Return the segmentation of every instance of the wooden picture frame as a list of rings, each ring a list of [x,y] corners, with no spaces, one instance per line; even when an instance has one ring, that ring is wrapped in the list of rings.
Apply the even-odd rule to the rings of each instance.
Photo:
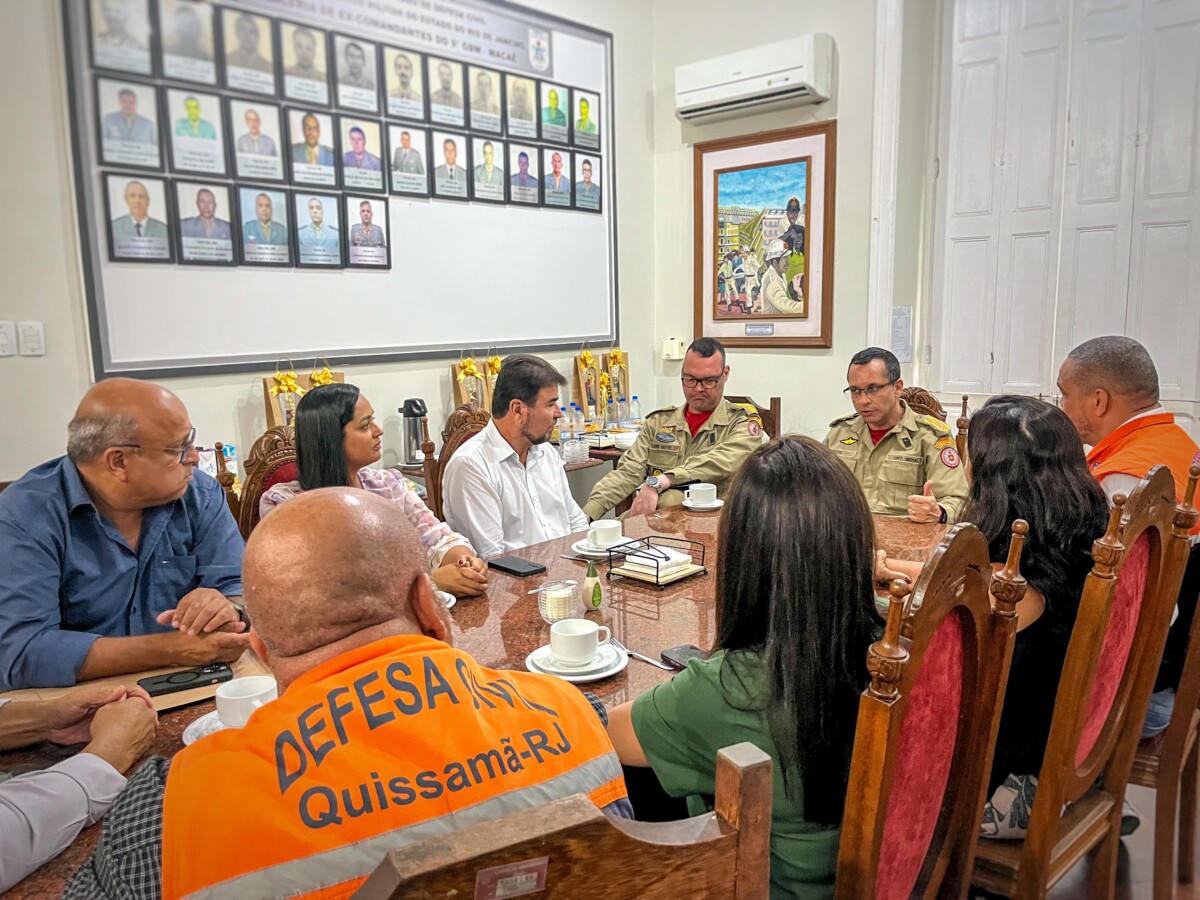
[[[599,407],[599,376],[603,359],[594,358],[591,366],[585,366],[583,356],[576,356],[574,362],[575,375],[573,387],[574,400],[584,412],[585,419],[591,420],[603,416]]]
[[[779,348],[783,347],[828,348],[832,346],[836,152],[836,119],[764,133],[699,143],[694,148],[694,336],[714,337],[731,347]],[[782,240],[787,255],[774,257],[769,270],[766,258],[776,240]]]

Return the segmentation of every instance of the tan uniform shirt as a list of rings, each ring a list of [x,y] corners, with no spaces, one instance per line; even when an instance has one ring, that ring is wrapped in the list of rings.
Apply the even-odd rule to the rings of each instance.
[[[941,507],[946,511],[948,524],[955,522],[966,500],[968,488],[964,470],[948,425],[935,417],[918,415],[902,400],[904,413],[899,423],[874,446],[866,423],[856,414],[835,420],[825,442],[851,469],[862,486],[872,512],[885,515],[908,516],[908,496],[922,493],[925,482],[931,480],[933,494]]]
[[[648,415],[643,429],[632,447],[624,453],[616,469],[603,477],[595,486],[583,510],[591,520],[599,517],[635,492],[650,474],[668,474],[673,485],[703,482],[716,484],[719,496],[723,495],[729,480],[745,458],[762,443],[762,427],[760,419],[749,414],[745,408],[723,399],[693,438],[684,415],[686,404],[656,410]],[[678,505],[685,499],[682,491],[671,488],[659,496],[659,507]]]

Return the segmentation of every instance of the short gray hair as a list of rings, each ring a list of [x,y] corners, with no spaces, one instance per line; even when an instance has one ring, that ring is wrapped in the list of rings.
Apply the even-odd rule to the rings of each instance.
[[[1070,351],[1067,358],[1074,364],[1071,376],[1084,389],[1102,388],[1112,394],[1139,403],[1157,402],[1159,398],[1159,379],[1155,365],[1148,351],[1137,341],[1126,336],[1108,335],[1086,341]]]
[[[101,416],[74,417],[68,425],[67,454],[71,461],[77,464],[93,462],[110,447],[135,443],[138,435],[138,422],[133,416],[126,413],[111,413]]]

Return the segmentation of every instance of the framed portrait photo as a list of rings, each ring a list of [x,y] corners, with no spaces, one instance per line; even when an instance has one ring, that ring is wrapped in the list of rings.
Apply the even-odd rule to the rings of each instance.
[[[281,110],[277,105],[267,102],[227,98],[230,128],[231,145],[234,162],[234,175],[239,178],[258,181],[284,182],[286,175],[282,150],[284,146]]]
[[[507,113],[508,136],[535,140],[539,137],[538,120],[538,94],[537,83],[532,79],[510,74],[505,77],[505,105]]]
[[[329,113],[310,108],[287,108],[286,113],[292,181],[297,185],[335,187],[339,184],[335,152],[335,133],[333,116]]]
[[[296,265],[302,267],[336,269],[345,267],[345,253],[343,238],[341,196],[302,191],[296,191],[292,193],[295,235]]]
[[[159,110],[158,89],[153,85],[131,80],[96,77],[95,90],[99,145],[99,158],[102,165],[140,168],[161,171],[163,166],[158,124]]]
[[[237,233],[232,221],[234,210],[228,185],[215,182],[201,182],[177,180],[173,183],[175,206],[177,213],[176,242],[179,262],[183,264],[206,265],[237,265],[236,239]]]
[[[290,267],[293,263],[289,223],[290,211],[289,192],[278,189],[252,187],[241,185],[237,187],[238,203],[238,221],[240,229],[241,261],[247,265],[256,265]]]
[[[283,96],[287,99],[307,104],[330,106],[328,58],[328,40],[326,32],[320,29],[285,21],[279,21],[279,40],[283,69]]]
[[[216,59],[214,25],[215,15],[213,5],[205,0],[157,0],[161,51],[161,73],[167,78],[213,86],[218,84]]]
[[[90,44],[94,68],[144,75],[154,74],[152,51],[152,33],[149,0],[88,0]]]
[[[385,198],[344,195],[345,219],[349,225],[347,241],[347,266],[355,267],[391,269],[390,247],[390,238],[388,226],[388,203]]]
[[[568,150],[550,147],[541,148],[542,160],[543,204],[548,207],[570,208],[572,204],[572,154]]]
[[[540,110],[540,137],[544,141],[566,145],[570,143],[571,109],[571,91],[568,87],[547,82],[539,82]]]
[[[425,104],[426,96],[424,74],[424,57],[420,54],[409,50],[383,46],[383,69],[386,94],[386,111],[389,116],[418,121],[425,120]]]
[[[347,189],[367,190],[383,193],[386,189],[383,170],[382,129],[379,122],[354,116],[338,116],[339,154],[343,186]]]
[[[469,200],[468,172],[465,166],[468,161],[469,139],[466,134],[434,130],[431,139],[431,156],[435,164],[433,172],[433,196],[440,199]]]
[[[574,155],[574,183],[573,187],[574,205],[576,209],[599,213],[602,209],[602,160],[599,155],[577,150]]]
[[[471,161],[470,196],[472,200],[496,203],[506,203],[508,181],[506,169],[507,163],[506,145],[504,141],[489,137],[472,136],[471,141],[472,148]]]
[[[510,203],[534,206],[541,206],[541,189],[539,148],[533,145],[510,142],[508,149],[509,195]]]
[[[470,126],[472,130],[498,135],[503,133],[502,95],[502,77],[500,72],[472,65],[467,68]]]
[[[434,124],[446,125],[459,128],[465,127],[465,119],[463,95],[464,66],[456,61],[429,56],[426,60],[427,75],[426,82],[429,87],[429,121]]]
[[[576,147],[598,151],[601,145],[601,128],[600,121],[601,109],[599,95],[576,89],[573,92],[573,124],[572,128],[573,142]]]
[[[829,348],[832,344],[836,121],[831,120],[788,129],[697,144],[694,149],[695,305],[694,314],[695,334],[719,339],[728,346]],[[736,238],[730,242],[730,225],[737,225]]]
[[[390,167],[391,193],[414,196],[428,196],[430,192],[430,169],[428,165],[428,132],[424,129],[403,125],[389,124],[387,128]]]
[[[372,42],[335,33],[333,37],[335,83],[336,87],[336,105],[341,108],[379,114],[380,108],[377,87],[378,59],[378,46]]]
[[[272,22],[268,17],[237,10],[229,7],[220,7],[220,24],[223,41],[224,82],[227,87],[235,90],[272,96],[277,94],[275,70],[275,53]]]
[[[226,157],[222,103],[217,95],[168,87],[165,93],[166,120],[170,129],[169,144],[172,170],[177,172],[208,174],[225,176],[229,173]]]
[[[159,178],[121,174],[105,173],[104,179],[105,215],[107,226],[110,262],[175,262],[174,249],[170,235],[173,219],[166,180]]]

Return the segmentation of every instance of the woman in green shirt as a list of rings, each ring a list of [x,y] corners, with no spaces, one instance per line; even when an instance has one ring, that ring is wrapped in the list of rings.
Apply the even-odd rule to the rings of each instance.
[[[718,538],[716,643],[710,659],[696,660],[670,681],[610,712],[609,733],[624,765],[651,767],[668,795],[712,800],[717,750],[750,740],[774,760],[771,854],[772,897],[831,897],[860,692],[867,685],[866,654],[878,621],[873,614],[873,521],[861,489],[850,470],[819,442],[798,435],[772,440],[749,456],[732,483],[721,520]]]

